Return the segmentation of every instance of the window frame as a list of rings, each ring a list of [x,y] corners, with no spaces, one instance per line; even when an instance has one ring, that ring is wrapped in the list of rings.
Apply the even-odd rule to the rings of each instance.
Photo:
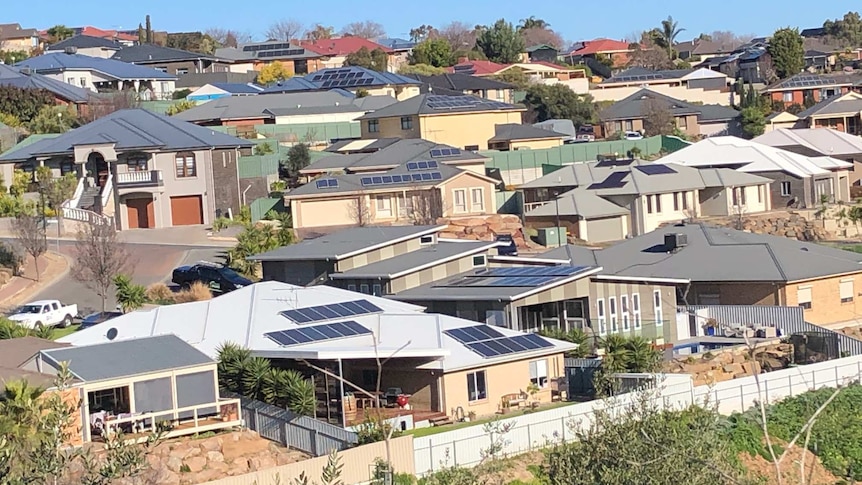
[[[356,284],[355,283],[351,283],[347,285],[347,290],[350,291],[356,292],[357,290]]]
[[[839,296],[841,304],[848,303],[852,303],[854,299],[855,291],[854,286],[854,280],[851,278],[847,279],[839,280]],[[849,293],[845,293],[845,285],[849,283]]]
[[[599,327],[599,335],[607,335],[607,324],[606,315],[605,300],[602,298],[597,298],[596,303],[597,319]]]
[[[127,171],[130,172],[144,172],[149,171],[149,161],[148,157],[138,156],[127,157],[126,161]],[[141,165],[143,165],[143,169],[141,169]],[[134,169],[131,167],[135,167]]]
[[[617,333],[619,330],[618,326],[617,311],[617,302],[615,296],[610,296],[612,297],[608,297],[608,309],[610,328],[610,333]]]
[[[375,212],[377,216],[390,217],[390,219],[393,215],[391,197],[389,196],[379,196],[375,198]]]
[[[661,214],[662,212],[661,198],[661,194],[656,194],[654,195],[655,199],[654,205],[656,214]]]
[[[633,293],[631,296],[631,302],[633,326],[637,330],[642,328],[641,312],[640,303],[640,297],[639,293]]]
[[[791,91],[786,91],[782,93],[782,101],[785,103],[792,103],[793,101],[793,92]]]
[[[374,283],[372,286],[371,293],[374,297],[375,296],[381,297],[383,294],[383,288],[382,284],[378,283]]]
[[[474,255],[472,258],[472,264],[473,268],[481,267],[485,267],[487,264],[487,260],[486,255],[482,254],[478,255]],[[477,264],[477,261],[481,261],[481,262]]]
[[[175,156],[175,175],[176,179],[193,178],[197,177],[197,173],[196,158],[193,152],[178,152]],[[191,160],[191,165],[188,164],[189,157]],[[188,170],[190,166],[192,170]],[[179,164],[182,159],[181,165]]]
[[[367,131],[370,133],[379,133],[379,120],[375,119],[371,119],[373,120],[368,120],[367,127]]]
[[[549,382],[548,375],[548,359],[539,359],[529,362],[530,380],[531,384],[537,385],[539,389],[543,389],[547,387]]]
[[[663,314],[661,293],[661,289],[653,289],[653,297],[654,315],[656,322],[656,327],[660,327],[663,326]]]
[[[484,199],[484,188],[480,187],[475,187],[470,189],[470,206],[471,212],[485,212]],[[476,202],[475,196],[477,192],[480,196],[478,205]]]
[[[628,295],[620,295],[620,315],[622,323],[622,327],[623,331],[629,331],[630,329],[629,304]]]
[[[461,214],[468,213],[468,208],[467,189],[460,188],[458,189],[453,189],[453,212]],[[462,195],[463,204],[461,205],[458,204],[458,196],[459,192]]]
[[[467,391],[468,403],[476,403],[488,400],[487,383],[487,374],[486,370],[477,370],[479,371],[470,372],[466,374],[467,382]],[[473,389],[471,390],[471,383]]]
[[[680,202],[679,198],[680,192],[674,192],[673,195],[673,207],[675,212],[681,211],[680,210]]]
[[[780,184],[780,193],[782,197],[790,197],[792,194],[791,187],[791,183],[788,181],[781,181]]]
[[[646,195],[646,204],[647,214],[653,214],[654,212],[654,208],[652,200],[652,195]]]
[[[812,305],[813,297],[813,287],[809,285],[797,287],[797,305],[801,307],[806,310],[809,310],[813,308],[813,303]],[[800,297],[800,292],[807,292],[808,296],[807,301]]]
[[[401,126],[401,130],[404,131],[412,131],[413,129],[413,120],[411,116],[403,116],[400,118]]]
[[[359,287],[360,288],[359,292],[366,295],[370,294],[370,289],[368,284],[366,283],[362,284],[360,284]]]

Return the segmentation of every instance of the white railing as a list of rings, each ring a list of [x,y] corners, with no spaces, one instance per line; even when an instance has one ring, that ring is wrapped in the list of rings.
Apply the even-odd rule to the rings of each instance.
[[[524,203],[524,209],[525,213],[530,211],[538,207],[540,207],[548,203],[548,201],[543,201],[545,202],[540,202]]]
[[[85,209],[81,209],[73,207],[63,207],[63,219],[88,223],[96,225],[108,225],[113,226],[113,219],[112,217],[96,213]]]
[[[128,184],[159,183],[162,181],[162,175],[160,170],[153,170],[151,171],[142,171],[119,173],[117,175],[117,185]]]
[[[168,436],[175,436],[195,433],[202,426],[201,421],[210,418],[220,419],[224,423],[223,427],[235,426],[242,419],[240,399],[228,399],[220,398],[218,401],[157,412],[143,413],[128,417],[111,420],[105,423],[108,432],[112,432],[127,424],[137,432],[150,432],[155,433],[158,429],[160,423],[167,421],[174,425],[173,429],[168,432]],[[200,416],[200,410],[216,409],[214,416],[211,412],[206,416]],[[191,417],[181,418],[179,414],[191,412]],[[178,428],[179,425],[193,423],[193,427]],[[215,423],[207,422],[209,428]],[[227,412],[234,413],[232,417]]]
[[[79,178],[76,187],[75,191],[71,199],[68,200],[63,203],[62,207],[67,208],[76,208],[80,201],[82,195],[84,191],[85,178]]]
[[[113,174],[109,174],[107,178],[106,177],[105,183],[101,190],[101,201],[100,207],[106,207],[111,196],[113,191]]]

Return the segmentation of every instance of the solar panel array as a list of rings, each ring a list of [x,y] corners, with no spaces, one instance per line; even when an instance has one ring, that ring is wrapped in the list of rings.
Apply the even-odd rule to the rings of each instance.
[[[298,324],[305,324],[354,316],[382,312],[382,309],[367,300],[354,300],[340,303],[308,307],[282,311],[280,314]]]
[[[543,286],[579,273],[590,268],[586,266],[554,266],[550,267],[523,267],[493,268],[463,277],[447,284],[446,286],[463,287],[534,287]]]
[[[269,338],[282,346],[291,346],[321,341],[332,340],[362,335],[371,334],[371,331],[354,321],[345,321],[307,327],[292,329],[264,334],[265,337]]]
[[[678,173],[677,171],[670,167],[666,165],[654,164],[656,165],[646,165],[636,166],[635,168],[643,173],[647,175],[652,175],[667,174]]]
[[[384,185],[418,182],[422,182],[438,180],[442,180],[442,174],[439,172],[424,172],[422,173],[418,173],[398,175],[386,175],[362,177],[360,180],[362,186]]]
[[[553,347],[553,344],[536,334],[528,334],[509,337],[486,325],[478,325],[471,327],[467,327],[445,330],[445,334],[456,340],[484,358],[492,358],[500,356],[531,351]]]
[[[611,173],[604,181],[592,184],[587,188],[592,190],[599,189],[603,189],[620,188],[624,187],[628,183],[624,179],[630,173],[621,171]]]
[[[328,69],[317,73],[311,77],[311,81],[316,82],[320,82],[322,88],[350,87],[370,85],[374,83],[374,78],[369,76],[364,72],[346,68],[341,69]]]
[[[514,267],[492,268],[478,274],[485,276],[493,276],[497,277],[506,276],[569,276],[582,271],[588,267],[578,266],[559,265],[557,266],[523,267]]]
[[[304,49],[286,49],[282,50],[264,51],[259,51],[257,56],[258,58],[275,57],[281,57],[296,56],[304,54]]]
[[[318,189],[331,188],[338,188],[338,181],[335,179],[320,179],[316,181],[316,185]]]
[[[426,104],[429,108],[437,110],[458,109],[480,108],[489,109],[502,109],[512,107],[509,104],[500,102],[492,101],[472,96],[457,96],[429,95],[426,100]]]
[[[433,160],[428,161],[423,161],[407,162],[407,170],[410,171],[426,170],[433,169],[438,169],[438,163]]]
[[[271,43],[273,44],[268,44],[248,45],[244,46],[242,50],[245,52],[253,52],[264,51],[279,50],[290,49],[295,47],[289,43]],[[297,49],[302,53],[305,49]]]
[[[645,75],[634,75],[615,77],[608,80],[607,82],[622,82],[643,81],[663,79],[663,76],[660,74],[649,74]]]
[[[438,158],[453,156],[461,155],[461,150],[456,148],[443,148],[441,149],[432,149],[430,152],[431,157]]]
[[[795,87],[813,87],[829,85],[839,84],[841,80],[833,78],[817,76],[797,76],[782,83],[782,87],[792,88]]]

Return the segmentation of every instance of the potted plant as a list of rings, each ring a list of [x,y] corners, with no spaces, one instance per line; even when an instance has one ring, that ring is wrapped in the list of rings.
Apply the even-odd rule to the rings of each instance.
[[[532,402],[530,407],[535,407],[538,405],[538,401],[536,400],[536,396],[540,389],[536,383],[531,382],[527,387],[527,391],[531,398]]]
[[[476,418],[476,414],[474,411],[470,411],[464,419],[465,422],[471,422],[475,420]]]
[[[718,322],[714,318],[710,318],[706,320],[704,325],[705,335],[712,336],[716,335],[716,333],[718,326]]]

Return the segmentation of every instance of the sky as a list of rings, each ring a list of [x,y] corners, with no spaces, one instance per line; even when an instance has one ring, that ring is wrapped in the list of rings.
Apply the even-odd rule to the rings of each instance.
[[[698,0],[642,0],[534,2],[510,0],[437,0],[433,2],[409,0],[405,2],[369,2],[374,8],[366,8],[364,2],[353,0],[300,1],[296,0],[256,0],[252,2],[238,2],[234,0],[158,0],[123,2],[99,0],[41,0],[36,7],[28,2],[5,0],[0,13],[0,23],[20,23],[23,27],[44,29],[57,24],[72,26],[90,25],[105,29],[134,29],[150,13],[154,30],[181,31],[202,31],[213,26],[247,32],[262,40],[263,34],[269,24],[281,18],[292,18],[309,25],[317,23],[335,26],[336,30],[352,21],[371,20],[381,23],[391,37],[408,38],[410,29],[423,24],[439,27],[457,19],[471,25],[492,23],[501,17],[513,22],[532,16],[545,20],[569,42],[604,37],[620,39],[656,26],[670,14],[685,30],[678,40],[687,40],[703,32],[727,30],[740,34],[768,35],[778,28],[787,26],[803,28],[818,27],[828,18],[840,18],[849,10],[862,10],[859,0],[835,0],[812,7],[811,0],[725,0],[721,2]]]

